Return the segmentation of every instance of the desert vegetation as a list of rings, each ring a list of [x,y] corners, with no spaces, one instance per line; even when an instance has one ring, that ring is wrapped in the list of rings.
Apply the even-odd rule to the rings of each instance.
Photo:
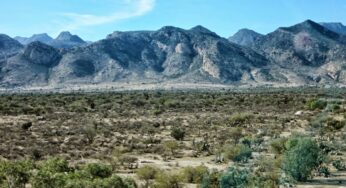
[[[346,186],[346,91],[339,89],[283,89],[240,91],[156,91],[50,94],[4,94],[0,96],[0,187],[31,187],[35,188],[56,187],[68,188],[72,187],[137,188],[165,188],[196,187],[204,188],[259,187],[287,187],[296,186],[301,187]]]

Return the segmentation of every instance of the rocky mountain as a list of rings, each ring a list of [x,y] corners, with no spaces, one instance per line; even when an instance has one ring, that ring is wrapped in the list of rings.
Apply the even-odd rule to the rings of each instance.
[[[346,37],[330,30],[310,20],[290,27],[282,27],[266,35],[260,35],[247,30],[242,30],[235,36],[240,36],[240,42],[232,42],[201,26],[197,26],[188,30],[169,26],[153,31],[114,32],[105,39],[86,45],[82,45],[77,48],[69,48],[61,49],[39,42],[30,43],[24,47],[15,40],[5,35],[0,35],[0,49],[2,54],[9,54],[0,61],[0,87],[35,86],[45,86],[60,87],[68,85],[93,85],[115,83],[123,84],[132,83],[171,83],[185,83],[201,84],[205,83],[220,84],[245,84],[249,85],[264,84],[292,84],[296,85],[311,84],[346,84]],[[59,41],[75,43],[83,43],[84,41],[78,37],[66,32],[53,41]]]
[[[319,23],[323,26],[329,29],[330,30],[335,32],[339,34],[346,35],[346,25],[345,27],[342,23],[336,22],[333,22],[329,23]]]
[[[22,44],[23,45],[27,45],[33,42],[40,42],[51,46],[57,48],[61,49],[65,49],[87,45],[87,42],[86,42],[78,36],[77,35],[73,35],[69,32],[65,31],[59,34],[57,38],[54,39],[47,34],[46,33],[40,34],[35,34],[31,37],[28,38],[24,37],[20,37],[18,36],[14,38],[16,40]]]
[[[42,34],[35,34],[31,37],[28,38],[24,37],[20,37],[18,36],[14,38],[16,40],[22,44],[25,45],[27,45],[33,42],[37,42],[35,41],[41,42],[47,44],[48,44],[52,43],[54,39],[49,36],[48,34],[44,33]]]
[[[84,48],[75,49],[66,53],[58,65],[53,68],[49,83],[79,83],[122,82],[198,82],[217,82],[228,83],[240,81],[247,76],[252,79],[249,71],[266,65],[267,61],[264,57],[249,49],[246,49],[231,43],[203,27],[198,26],[189,30],[185,30],[173,27],[165,27],[157,31],[121,32],[115,32],[107,37],[107,39],[94,43]]]
[[[49,77],[49,73],[50,69],[58,63],[61,58],[59,51],[52,47],[48,45],[44,44],[40,42],[33,42],[28,45],[16,55],[10,58],[2,64],[0,76],[1,84],[4,87],[11,87],[29,85],[46,85]]]
[[[346,72],[345,68],[346,60],[346,40],[345,36],[336,33],[310,20],[304,22],[290,27],[282,27],[258,40],[252,48],[257,51],[288,72],[283,75],[288,82],[299,83],[333,83],[337,82],[346,83]]]
[[[3,34],[0,34],[0,62],[12,56],[20,51],[23,47],[20,43],[8,36]]]
[[[68,31],[64,31],[59,34],[57,38],[50,43],[48,43],[54,47],[59,48],[71,48],[85,45],[88,43],[86,42],[78,36],[77,35],[73,35],[69,32]]]
[[[229,38],[229,42],[230,41],[234,43],[238,44],[242,46],[252,46],[255,42],[257,40],[263,36],[263,35],[256,32],[252,30],[246,29],[242,29]]]

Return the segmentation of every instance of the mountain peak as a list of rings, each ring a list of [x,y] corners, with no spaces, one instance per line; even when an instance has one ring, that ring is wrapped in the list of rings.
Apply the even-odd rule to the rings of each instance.
[[[34,34],[30,39],[33,41],[31,42],[38,41],[45,43],[50,42],[54,39],[51,37],[46,33],[41,33],[43,34]]]
[[[208,29],[200,25],[198,25],[190,29],[192,31],[204,33],[214,33],[212,32]]]
[[[43,37],[47,37],[52,38],[46,33],[41,33],[39,34],[33,34],[32,37],[39,37],[37,36]]]
[[[263,36],[263,35],[252,30],[245,28],[244,29],[240,29],[239,31],[229,38],[229,41],[243,46],[252,46],[256,40]]]
[[[307,20],[303,22],[290,27],[282,27],[278,29],[294,33],[296,34],[302,32],[313,33],[317,34],[318,32],[319,34],[338,41],[339,37],[338,33],[335,32],[330,30],[323,26],[311,20]]]
[[[78,36],[77,35],[73,35],[68,31],[64,31],[60,33],[56,39],[58,41],[65,41],[72,42],[81,43],[85,43],[85,41]]]
[[[296,26],[308,28],[313,28],[317,29],[315,28],[321,29],[322,27],[321,25],[309,19],[305,21],[296,25]]]
[[[190,31],[198,33],[211,35],[216,37],[220,37],[214,32],[213,32],[206,28],[200,25],[198,25],[190,29]]]

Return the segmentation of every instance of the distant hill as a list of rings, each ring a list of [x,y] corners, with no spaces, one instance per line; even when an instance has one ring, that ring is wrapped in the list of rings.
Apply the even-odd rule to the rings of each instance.
[[[73,35],[69,32],[65,31],[60,33],[56,39],[54,39],[47,34],[46,33],[40,34],[35,34],[31,37],[28,38],[24,37],[20,37],[18,36],[14,38],[16,40],[22,44],[27,45],[33,42],[40,42],[51,46],[57,48],[70,48],[82,46],[87,44],[87,42],[86,42],[78,36],[77,35]]]

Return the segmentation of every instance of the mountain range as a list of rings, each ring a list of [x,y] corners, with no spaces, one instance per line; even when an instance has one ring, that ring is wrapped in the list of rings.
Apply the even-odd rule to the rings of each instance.
[[[27,45],[33,42],[37,42],[38,41],[56,48],[62,48],[66,49],[70,48],[83,46],[87,44],[87,42],[86,42],[78,36],[77,35],[73,35],[69,32],[68,31],[64,31],[59,34],[57,38],[54,39],[47,34],[45,33],[39,34],[35,34],[32,36],[28,38],[26,37],[22,37],[18,36],[13,39],[17,40],[19,42],[23,45]]]
[[[343,32],[345,27],[336,27],[334,23],[318,23],[308,20],[290,27],[282,27],[268,34],[264,35],[248,29],[242,29],[233,36],[227,39],[219,36],[215,33],[201,26],[197,26],[188,30],[169,26],[164,27],[156,31],[139,31],[121,32],[117,31],[108,35],[105,39],[91,43],[84,42],[81,38],[68,32],[62,33],[54,40],[46,34],[35,35],[29,38],[17,37],[13,39],[4,34],[0,35],[0,87],[5,88],[34,87],[61,87],[69,85],[86,85],[146,83],[157,84],[184,84],[188,83],[199,84],[252,85],[318,85],[333,84],[342,85],[346,84],[346,37]]]

